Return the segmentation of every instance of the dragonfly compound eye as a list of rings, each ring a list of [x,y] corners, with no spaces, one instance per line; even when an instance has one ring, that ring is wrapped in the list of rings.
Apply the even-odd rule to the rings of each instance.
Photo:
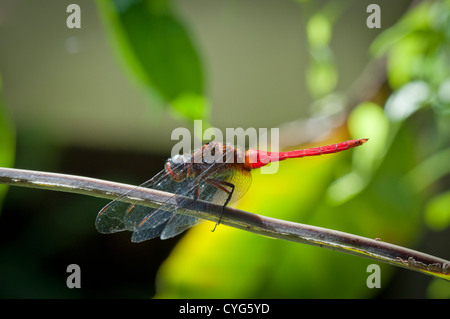
[[[176,155],[167,161],[165,167],[166,172],[170,175],[172,179],[178,182],[182,181],[186,178],[187,174],[186,163],[182,160],[180,155]]]

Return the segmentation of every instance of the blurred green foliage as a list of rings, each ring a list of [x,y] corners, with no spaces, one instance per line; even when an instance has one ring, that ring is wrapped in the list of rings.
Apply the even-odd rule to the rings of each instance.
[[[15,151],[15,132],[12,123],[11,119],[5,107],[3,98],[1,77],[0,80],[0,167],[12,167],[14,163]],[[0,207],[7,190],[7,186],[3,185],[0,185]]]
[[[351,1],[344,2],[340,1],[327,1],[322,7],[316,8],[319,5],[313,1],[299,1],[302,12],[308,12],[315,10],[314,14],[308,18],[305,26],[308,44],[310,60],[308,68],[306,72],[306,80],[309,92],[315,98],[321,98],[333,92],[336,88],[338,80],[338,70],[333,51],[331,47],[331,43],[334,25],[340,16],[351,3]]]
[[[449,100],[450,60],[450,1],[424,1],[407,12],[403,18],[376,39],[371,48],[373,59],[387,59],[387,76],[392,92],[383,105],[368,101],[357,106],[349,116],[348,129],[351,137],[369,137],[369,143],[353,151],[328,157],[283,162],[277,174],[271,175],[254,174],[253,186],[239,204],[238,208],[260,214],[335,229],[414,248],[428,229],[441,230],[449,227],[449,199],[446,182],[442,178],[449,174],[450,126]],[[160,269],[157,298],[361,298],[373,296],[376,292],[365,287],[366,269],[370,261],[317,248],[264,238],[221,226],[211,237],[208,231],[214,226],[206,222],[203,226],[192,229],[181,241]],[[335,88],[338,73],[332,59],[333,55],[329,45],[334,21],[321,11],[309,20],[306,30],[312,58],[312,63],[307,75],[310,92],[317,97],[332,93]],[[450,286],[447,282],[431,283],[428,296],[435,298],[447,298]],[[381,265],[383,286],[387,285],[395,270],[385,265]],[[342,131],[332,141],[339,141],[346,137]]]
[[[160,104],[174,111],[174,115],[187,120],[201,119],[208,120],[209,110],[208,102],[204,94],[204,82],[201,61],[195,45],[184,27],[171,10],[169,1],[163,0],[146,0],[140,1],[118,0],[111,1],[103,0],[97,0],[99,9],[111,39],[131,76],[138,84],[144,88],[144,93],[150,95],[152,102],[148,104],[153,109]],[[154,103],[159,99],[160,103]]]
[[[449,59],[450,20],[449,1],[423,1],[412,9],[409,12],[405,17],[394,26],[385,31],[372,45],[372,51],[375,57],[380,57],[383,55],[387,55],[388,62],[387,67],[389,84],[395,91],[407,83],[416,80],[422,80],[437,88],[447,80],[449,76],[449,71],[448,67]]]
[[[264,175],[254,172],[252,186],[237,208],[258,214],[334,229],[413,248],[417,247],[427,232],[443,232],[450,226],[450,199],[448,187],[450,148],[450,0],[437,1],[423,1],[413,7],[393,26],[384,30],[371,46],[372,60],[386,60],[386,71],[389,93],[387,98],[364,101],[351,110],[347,124],[322,144],[337,142],[350,138],[370,138],[369,142],[362,147],[338,154],[282,162],[276,174]],[[367,267],[372,261],[324,249],[266,238],[220,225],[212,234],[213,224],[206,222],[186,233],[159,269],[155,298],[365,298],[375,296],[380,292],[366,287]],[[97,4],[109,36],[131,77],[151,99],[150,106],[154,112],[156,104],[172,109],[174,115],[191,123],[193,119],[209,120],[210,106],[206,95],[201,54],[189,33],[173,12],[167,0],[98,0]],[[334,27],[346,7],[331,0],[318,8],[315,1],[299,0],[299,10],[315,10],[305,22],[306,44],[309,50],[309,65],[306,70],[306,84],[313,98],[333,97],[343,70],[338,70],[332,44]],[[61,251],[85,238],[83,231],[92,216],[79,213],[80,202],[74,205],[71,198],[65,210],[67,216],[56,213],[57,221],[39,216],[40,229],[45,229],[45,236],[25,237],[27,250],[34,253],[35,243],[29,239],[39,237],[40,247],[48,247],[55,242]],[[42,296],[47,290],[52,297],[64,289],[59,280],[43,277],[39,272],[38,257],[19,253],[21,259],[14,259],[17,253],[14,246],[4,254],[7,267],[17,270],[24,279],[21,287],[12,280],[2,290],[12,296]],[[14,133],[0,98],[0,166],[12,166],[14,158]],[[436,279],[427,287],[430,298],[449,298],[450,284]],[[381,263],[382,287],[386,287],[399,269]],[[114,257],[126,256],[130,246],[112,247]],[[136,275],[141,282],[145,275],[137,266],[125,276]],[[57,227],[64,223],[74,226],[68,237],[61,239],[67,228]],[[108,265],[97,272],[96,277],[107,271]],[[28,272],[19,267],[31,264]],[[50,247],[44,254],[53,255]],[[127,265],[136,266],[122,257]],[[99,254],[95,250],[87,258]],[[0,200],[4,190],[0,187]]]

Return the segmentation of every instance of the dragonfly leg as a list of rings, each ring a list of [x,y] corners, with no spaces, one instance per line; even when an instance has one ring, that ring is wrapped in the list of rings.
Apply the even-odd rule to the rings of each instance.
[[[197,184],[196,186],[193,197],[194,201],[197,201],[199,197],[199,187]]]
[[[222,211],[218,222],[216,223],[212,232],[214,232],[217,226],[218,225],[219,225],[223,215],[224,211],[225,208],[230,201],[232,197],[233,193],[235,189],[235,185],[229,182],[225,181],[218,180],[212,179],[208,179],[204,181],[228,194],[228,196],[222,208]],[[230,190],[229,190],[223,186],[227,186],[232,189]]]

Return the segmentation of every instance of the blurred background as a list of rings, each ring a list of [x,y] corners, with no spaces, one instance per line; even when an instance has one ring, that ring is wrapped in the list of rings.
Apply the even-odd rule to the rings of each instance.
[[[0,0],[0,166],[79,175],[138,185],[161,170],[175,142],[170,135],[177,126],[192,129],[193,119],[202,119],[205,127],[279,128],[282,149],[304,148],[339,142],[352,138],[370,138],[363,147],[337,154],[282,162],[276,175],[253,174],[252,188],[235,207],[262,215],[324,227],[397,244],[450,260],[450,215],[450,1],[373,0],[381,10],[381,28],[367,27],[369,1],[345,0],[314,1],[156,0],[76,1],[81,11],[81,28],[67,28],[68,6],[75,1],[50,1]],[[314,247],[267,238],[223,226],[212,232],[213,223],[206,222],[171,240],[154,239],[137,245],[130,242],[130,232],[103,236],[95,230],[94,219],[107,200],[79,195],[0,185],[0,297],[10,298],[450,298],[450,283],[417,273],[381,263],[381,289],[368,289],[366,268],[375,261]],[[81,266],[81,289],[69,289],[66,285],[68,264]]]

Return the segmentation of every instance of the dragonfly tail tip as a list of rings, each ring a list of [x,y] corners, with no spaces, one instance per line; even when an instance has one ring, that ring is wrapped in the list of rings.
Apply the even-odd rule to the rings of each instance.
[[[363,144],[369,140],[369,138],[362,138],[364,139],[360,139],[360,143]]]

